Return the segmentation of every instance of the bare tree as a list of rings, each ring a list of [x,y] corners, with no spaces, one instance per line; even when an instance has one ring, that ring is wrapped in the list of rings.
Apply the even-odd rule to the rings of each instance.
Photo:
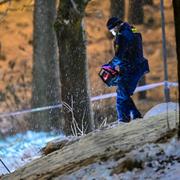
[[[143,22],[144,15],[143,10],[143,0],[129,0],[129,4],[128,19],[129,23],[136,24],[142,24]]]
[[[153,0],[144,0],[143,5],[153,5]]]
[[[124,19],[125,11],[125,1],[123,0],[111,0],[111,16],[113,17],[117,17],[121,19],[122,21]]]
[[[89,0],[61,0],[59,5],[57,19],[55,25],[58,40],[59,52],[60,73],[62,98],[63,103],[71,107],[71,111],[65,107],[63,108],[65,123],[64,130],[66,134],[72,134],[71,130],[75,119],[79,128],[84,128],[84,131],[89,132],[93,129],[94,125],[92,114],[90,99],[90,92],[88,82],[88,73],[86,53],[86,47],[85,43],[86,41],[84,29],[83,19],[85,11],[85,8]]]
[[[179,35],[180,29],[180,10],[179,12],[180,6],[180,1],[174,0],[173,0],[174,16],[175,29],[176,45],[177,58],[178,64],[177,68],[179,69],[177,69],[178,73],[178,82],[180,85],[180,78],[179,80],[180,74],[179,68],[180,56],[180,33]],[[180,140],[180,119],[179,122],[178,133],[178,137]],[[180,94],[179,96],[179,101],[180,99]],[[179,108],[180,110],[180,107]]]
[[[52,105],[56,104],[60,102],[60,85],[58,69],[58,64],[56,36],[55,32],[53,27],[56,16],[56,0],[36,0],[34,7],[34,23],[33,46],[33,66],[32,97],[32,108],[38,107]],[[33,113],[31,121],[31,125],[33,129],[49,130],[52,128],[60,128],[60,109],[51,109],[43,112]]]

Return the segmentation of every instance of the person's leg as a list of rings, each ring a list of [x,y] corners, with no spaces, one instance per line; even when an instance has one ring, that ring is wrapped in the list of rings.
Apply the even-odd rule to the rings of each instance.
[[[138,82],[141,77],[141,74],[139,70],[139,72],[137,71],[136,73],[130,76],[129,77],[129,83],[128,81],[129,86],[128,91],[129,89],[129,94],[132,95],[133,95],[134,91],[137,86]],[[128,105],[131,116],[132,114],[132,119],[141,118],[142,118],[142,115],[141,114],[134,103],[131,97],[129,97],[129,105]]]
[[[141,118],[142,118],[142,115],[141,114],[134,103],[131,97],[129,99],[129,110],[132,114],[132,119]]]
[[[117,90],[116,106],[117,113],[118,117],[118,121],[121,122],[129,122],[130,120],[130,116],[128,104],[127,102],[129,98],[129,95],[124,85],[123,84],[119,84]]]
[[[129,122],[130,120],[130,115],[128,111],[127,110],[126,101],[122,99],[118,98],[117,97],[116,111],[117,109],[118,121],[121,122]]]

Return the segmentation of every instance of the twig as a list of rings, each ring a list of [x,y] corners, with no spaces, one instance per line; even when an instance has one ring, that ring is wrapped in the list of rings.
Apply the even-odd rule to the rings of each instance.
[[[107,116],[100,125],[99,129],[100,128],[104,126],[106,126],[107,122]]]
[[[71,112],[72,120],[72,124],[70,125],[71,129],[73,135],[76,136],[80,135],[80,136],[84,135],[87,129],[87,127],[84,122],[86,110],[84,111],[81,124],[81,128],[80,129],[79,125],[76,120],[74,114],[73,101],[73,97],[71,97],[71,106],[65,102],[62,102],[62,105],[66,108]],[[85,129],[84,127],[85,125]]]
[[[73,128],[71,123],[71,129],[73,136],[77,136],[74,131],[74,128]]]
[[[77,6],[74,1],[75,0],[70,0],[75,11],[79,14],[80,14],[79,9],[78,11]]]
[[[77,128],[75,124],[75,119],[72,107],[68,104],[66,102],[62,102],[63,106],[65,106],[65,108],[66,108],[70,111],[72,116],[72,120],[71,129],[74,136],[77,136]]]
[[[74,129],[76,136],[78,135],[77,130],[77,126],[76,121],[74,116],[73,105],[73,97],[71,95],[71,106],[72,112],[71,110],[72,116],[72,123],[74,127]]]
[[[81,123],[81,128],[83,134],[84,126],[84,121],[86,110],[85,108],[85,112],[84,110],[83,115]]]
[[[1,159],[0,160],[1,162],[8,172],[11,173],[11,171],[9,169]]]

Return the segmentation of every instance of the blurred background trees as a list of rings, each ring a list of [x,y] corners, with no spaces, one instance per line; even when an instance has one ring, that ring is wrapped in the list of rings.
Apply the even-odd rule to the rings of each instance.
[[[33,76],[32,83],[32,108],[41,107],[50,105],[54,105],[60,103],[60,86],[59,73],[58,62],[57,45],[55,33],[54,28],[54,23],[56,16],[56,0],[36,0],[34,6],[34,18],[33,23],[34,21],[33,42],[33,68],[32,72]],[[31,126],[33,130],[47,130],[60,128],[61,122],[60,110],[58,108],[54,109],[47,110],[42,112],[32,113]]]
[[[72,125],[72,116],[77,120],[80,127],[82,127],[82,118],[86,119],[89,123],[92,116],[89,88],[92,92],[92,96],[113,92],[116,91],[112,88],[106,88],[97,75],[99,70],[99,66],[111,58],[113,54],[112,47],[112,39],[107,38],[108,32],[105,25],[109,16],[117,16],[132,23],[139,29],[143,36],[145,55],[149,60],[153,73],[150,73],[145,77],[148,84],[154,83],[162,81],[163,73],[163,69],[161,60],[162,56],[161,43],[161,29],[160,2],[159,0],[131,0],[127,1],[123,0],[98,0],[88,1],[88,8],[84,10],[86,6],[85,1],[73,0],[60,0],[59,13],[57,21],[57,32],[60,56],[58,59],[57,45],[54,44],[55,36],[53,31],[56,14],[55,1],[41,1],[25,0],[21,1],[15,0],[1,0],[0,9],[1,28],[0,53],[0,73],[1,77],[0,88],[0,92],[1,112],[29,109],[32,101],[32,107],[41,107],[61,103],[61,88],[63,101],[69,105],[70,109],[63,108],[67,121],[63,121],[58,108],[33,114],[30,123],[33,129],[49,130],[55,128],[63,127],[65,122],[69,133],[70,133]],[[174,20],[172,16],[172,6],[170,1],[165,1],[165,10],[167,21],[166,25],[168,62],[170,74],[170,81],[176,81],[176,70],[173,69],[176,65],[174,53],[174,36],[172,32]],[[96,114],[97,111],[96,121],[100,120],[98,123],[107,118],[109,122],[116,120],[114,104],[114,98],[106,100],[100,101],[93,103],[93,109]],[[162,88],[160,87],[147,92],[146,101],[141,102],[137,100],[143,98],[135,95],[134,98],[143,114],[150,108],[158,103],[163,102]],[[27,121],[27,117],[15,116],[10,120],[10,124],[18,126],[24,123],[16,123],[18,118],[23,121]],[[172,88],[171,92],[174,102],[176,99],[176,88]],[[83,27],[84,11],[86,11],[86,27]],[[86,49],[83,47],[88,48],[88,58],[89,68],[87,68]],[[83,90],[88,84],[88,79],[91,79],[91,89],[88,87]],[[84,30],[87,30],[88,41],[86,41]],[[32,59],[32,45],[34,51],[33,62]],[[85,116],[85,106],[89,113]],[[59,88],[60,79],[63,85]],[[32,37],[32,30],[34,25],[34,34]],[[31,93],[33,97],[30,103]],[[59,76],[59,66],[61,71]],[[31,73],[33,68],[33,78]],[[35,16],[31,17],[33,12]],[[33,83],[33,89],[30,87]],[[88,69],[91,74],[87,73]],[[34,19],[34,23],[30,22]],[[129,9],[127,7],[127,2]]]
[[[134,25],[136,25],[143,24],[144,18],[143,4],[143,0],[129,0],[129,4],[128,17],[128,22]],[[146,99],[146,91],[143,91],[138,93],[138,98],[141,99]],[[139,86],[142,86],[146,84],[146,79],[144,75],[140,80],[139,82]],[[148,2],[150,2],[149,0]]]
[[[153,1],[151,0],[146,1],[140,0],[129,0],[128,3],[126,1],[126,5],[128,4],[127,10],[129,11],[126,14],[125,11],[125,1],[123,0],[111,0],[111,16],[119,17],[120,19],[125,20],[125,14],[129,15],[128,16],[127,19],[130,24],[136,25],[143,24],[144,20],[144,16],[143,5],[152,5],[153,3]],[[146,99],[146,91],[143,91],[138,93],[138,98],[141,99]],[[144,75],[139,82],[139,86],[145,85],[146,83],[146,79]]]
[[[112,18],[113,17],[117,17],[123,20],[125,15],[125,0],[111,0],[110,3],[111,3],[110,8]]]
[[[144,15],[143,8],[143,0],[129,0],[129,4],[128,15],[128,22],[131,24],[143,24]]]
[[[143,5],[153,5],[153,0],[144,0],[143,3]]]

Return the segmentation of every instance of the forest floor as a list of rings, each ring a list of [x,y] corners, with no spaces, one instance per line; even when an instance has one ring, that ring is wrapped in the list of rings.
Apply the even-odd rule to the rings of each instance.
[[[129,159],[122,165],[118,166],[118,162],[115,160],[111,160],[104,162],[100,162],[94,163],[75,172],[67,175],[63,175],[57,178],[59,180],[69,180],[84,179],[82,180],[90,179],[94,179],[101,180],[99,179],[108,180],[165,180],[178,180],[180,176],[180,141],[178,141],[176,136],[175,136],[169,140],[165,143],[150,143],[138,148],[138,149],[131,151],[128,155],[133,159]],[[136,163],[132,163],[131,160],[135,162]],[[129,160],[129,165],[128,163]]]
[[[9,176],[4,167],[0,165],[1,173],[6,174],[2,179],[12,180],[27,179],[33,179],[74,180],[78,179],[89,180],[95,179],[114,180],[140,180],[153,180],[157,179],[164,180],[178,180],[179,176],[180,160],[180,142],[177,138],[177,129],[176,129],[180,111],[176,112],[172,109],[168,112],[169,131],[167,127],[166,113],[163,107],[166,105],[162,105],[156,108],[156,112],[162,110],[160,114],[156,115],[154,114],[155,110],[149,111],[149,117],[126,124],[113,123],[102,127],[102,128],[81,137],[68,137],[50,135],[30,132],[25,135],[31,142],[31,146],[26,143],[27,147],[23,145],[23,141],[19,141],[14,147],[14,152],[17,147],[17,144],[22,144],[24,147],[24,153],[19,154],[19,149],[16,157],[12,152],[13,157],[10,162],[7,157],[5,162],[12,172]],[[39,147],[44,144],[45,146],[44,139],[46,142],[51,140],[54,136],[55,140],[51,141],[40,152],[36,150],[37,142],[32,142],[36,139],[39,139]],[[37,137],[42,136],[42,141]],[[19,138],[21,138],[19,133]]]
[[[25,0],[21,1],[15,0],[10,3],[6,3],[5,5],[0,5],[0,87],[0,111],[1,113],[30,108],[32,72],[32,45],[33,23],[33,0]],[[103,83],[98,76],[98,73],[101,65],[109,61],[113,56],[112,42],[113,40],[106,28],[106,23],[110,15],[110,0],[105,0],[101,1],[93,0],[87,5],[85,20],[87,36],[87,53],[89,69],[89,75],[91,91],[91,95],[95,96],[111,92],[115,92],[115,88],[107,88]],[[161,82],[164,80],[163,70],[162,47],[162,42],[161,38],[162,34],[161,27],[160,4],[160,0],[154,0],[154,6],[144,6],[144,24],[136,26],[138,30],[142,33],[145,57],[149,60],[150,69],[150,73],[146,75],[146,80],[147,84]],[[174,30],[173,9],[171,1],[165,0],[165,7],[166,32],[167,44],[167,56],[169,77],[169,81],[173,82],[177,82],[177,65]],[[113,98],[92,103],[95,111],[95,120],[100,122],[104,120],[104,117],[111,116],[108,121],[116,120],[115,103],[115,99]],[[147,91],[147,99],[143,100],[138,100],[138,96],[136,93],[133,97],[138,107],[143,114],[149,109],[155,105],[163,101],[163,87],[159,87],[152,90]],[[27,124],[24,120],[27,116],[15,116],[17,117],[0,118],[0,134],[4,134],[12,132],[21,131],[26,129]],[[178,93],[177,88],[171,88],[171,101],[177,101]]]

